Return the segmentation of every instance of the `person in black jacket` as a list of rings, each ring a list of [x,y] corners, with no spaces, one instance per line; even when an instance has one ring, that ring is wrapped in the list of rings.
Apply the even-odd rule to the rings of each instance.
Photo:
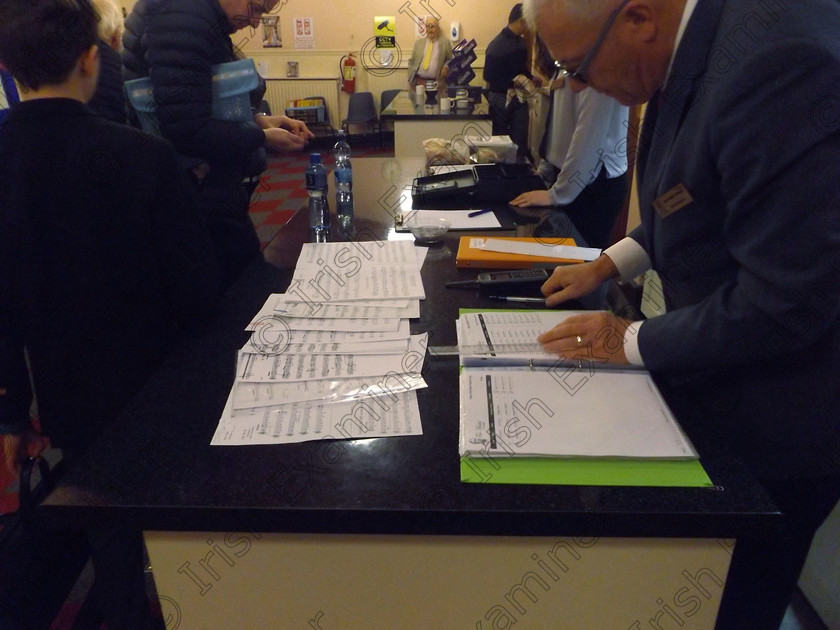
[[[522,3],[517,3],[510,11],[508,25],[488,44],[485,55],[485,65],[483,77],[487,85],[493,135],[509,135],[518,148],[518,155],[526,156],[528,152],[528,105],[514,97],[508,98],[508,91],[514,88],[514,78],[520,75],[532,80],[538,87],[541,83],[541,78],[533,76],[528,67],[528,51],[523,37],[529,30],[522,13]]]
[[[43,430],[64,453],[65,463],[92,445],[95,437],[139,391],[178,340],[214,308],[218,292],[218,273],[210,239],[184,184],[173,147],[164,140],[101,118],[85,105],[95,91],[99,69],[96,16],[88,0],[4,0],[0,5],[0,61],[22,86],[20,98],[0,128],[0,439],[12,455],[24,450],[32,398],[28,362]],[[89,532],[96,577],[93,593],[110,628],[140,628],[148,614],[143,579],[142,533],[133,526],[110,522]],[[31,611],[5,601],[5,584],[0,585],[0,626],[33,628]],[[21,575],[26,584],[39,585],[37,576]],[[6,618],[9,613],[21,617],[18,627]],[[14,471],[15,459],[3,462]]]
[[[207,218],[228,281],[232,280],[253,257],[259,254],[259,242],[248,214],[248,208],[252,186],[243,181],[257,177],[266,166],[264,148],[282,152],[302,149],[312,134],[303,123],[283,116],[256,116],[255,121],[244,123],[211,119],[211,66],[235,60],[235,55],[230,35],[239,29],[259,26],[261,15],[275,8],[278,0],[267,0],[262,4],[245,0],[139,0],[126,20],[123,57],[125,80],[149,76],[153,84],[160,132],[174,144],[191,176],[198,194],[201,209]]]

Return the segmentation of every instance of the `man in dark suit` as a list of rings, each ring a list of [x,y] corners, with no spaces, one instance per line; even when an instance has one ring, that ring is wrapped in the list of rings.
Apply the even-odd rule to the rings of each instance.
[[[0,439],[17,446],[29,426],[30,389],[29,366],[43,429],[69,459],[91,445],[96,434],[111,421],[141,387],[179,338],[211,310],[218,292],[218,272],[209,235],[193,205],[179,171],[176,154],[168,142],[101,118],[85,105],[95,91],[99,70],[96,15],[88,0],[4,0],[0,5],[0,61],[21,85],[20,97],[0,129]],[[110,522],[90,533],[96,576],[94,592],[110,628],[140,628],[146,616],[142,541],[139,530]],[[19,614],[21,627],[32,627],[31,611],[8,607],[0,592],[0,612]],[[37,577],[22,575],[25,584],[38,584]]]
[[[751,468],[784,514],[782,533],[773,541],[738,540],[718,621],[718,628],[778,628],[815,532],[840,497],[840,378],[840,191],[836,171],[840,153],[840,124],[835,114],[840,97],[840,8],[834,0],[811,0],[788,7],[784,2],[716,0],[601,0],[596,2],[527,0],[526,13],[576,89],[593,88],[628,105],[649,101],[637,159],[641,225],[597,260],[584,266],[558,267],[543,288],[550,306],[585,294],[610,278],[630,279],[652,267],[661,276],[666,314],[643,322],[628,322],[610,314],[574,317],[539,338],[547,350],[569,354],[586,345],[610,362],[644,365],[674,387],[689,408],[687,423],[701,422],[720,435]]]

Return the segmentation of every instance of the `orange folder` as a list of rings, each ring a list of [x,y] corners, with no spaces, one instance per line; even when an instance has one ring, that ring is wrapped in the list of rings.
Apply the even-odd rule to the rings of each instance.
[[[489,237],[461,236],[456,259],[456,267],[487,269],[491,268],[522,269],[538,266],[543,267],[549,267],[562,264],[577,263],[584,262],[581,260],[531,256],[527,255],[490,251],[470,246],[477,239],[486,240],[486,238],[524,242],[539,243],[549,245],[561,245],[576,246],[575,240],[571,238],[543,238],[539,239],[528,237]]]

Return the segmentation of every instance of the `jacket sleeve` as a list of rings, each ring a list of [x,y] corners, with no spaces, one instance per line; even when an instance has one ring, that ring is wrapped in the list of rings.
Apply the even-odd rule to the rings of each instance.
[[[189,330],[215,310],[220,291],[220,277],[213,245],[202,215],[198,212],[178,164],[177,157],[171,146],[159,138],[148,136],[150,145],[146,163],[157,171],[156,177],[149,180],[156,182],[158,189],[152,197],[162,202],[150,204],[151,222],[155,251],[162,277],[164,290],[176,318],[183,329]]]
[[[585,187],[592,183],[600,172],[599,166],[602,160],[599,150],[603,153],[615,109],[621,106],[612,98],[588,89],[576,94],[567,91],[563,96],[577,100],[577,118],[571,142],[555,182],[549,190],[549,197],[552,205],[558,206],[571,204]],[[572,90],[568,87],[563,87],[562,90]]]
[[[419,45],[419,42],[424,42],[424,39],[419,39],[414,42],[411,55],[408,61],[407,68],[407,80],[410,84],[413,81],[420,64],[420,57],[422,54],[422,49]]]
[[[24,357],[23,344],[11,335],[9,329],[4,328],[0,342],[0,389],[5,393],[0,393],[0,435],[7,434],[20,434],[30,427],[29,412],[32,400],[32,394]]]
[[[776,45],[772,53],[741,61],[737,76],[727,79],[728,90],[721,90],[708,134],[725,205],[721,238],[734,270],[731,280],[713,288],[705,299],[648,321],[640,328],[639,347],[646,366],[653,370],[679,370],[739,364],[782,357],[830,339],[840,320],[840,187],[837,183],[836,165],[840,149],[840,132],[835,121],[820,118],[819,104],[836,91],[840,78],[837,61],[826,51],[808,42],[790,40]]]
[[[172,142],[179,153],[204,159],[212,163],[245,159],[263,145],[266,136],[253,121],[243,122],[211,120],[213,51],[218,50],[220,45],[229,46],[229,35],[221,31],[220,25],[214,13],[201,10],[206,3],[183,0],[174,0],[158,11],[148,13],[145,34],[146,44],[145,61],[150,70],[158,111],[158,118],[162,134]]]
[[[32,400],[31,388],[25,361],[22,322],[24,303],[15,295],[10,270],[16,269],[15,260],[15,247],[5,239],[15,237],[8,234],[0,236],[0,268],[5,272],[0,279],[0,389],[6,393],[0,393],[0,434],[20,434],[30,426],[29,411]]]

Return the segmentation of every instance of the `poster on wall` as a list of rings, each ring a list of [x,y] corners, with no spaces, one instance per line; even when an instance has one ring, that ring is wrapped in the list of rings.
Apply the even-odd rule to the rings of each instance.
[[[373,56],[376,62],[383,66],[389,66],[393,63],[394,50],[396,47],[396,25],[395,16],[374,16],[374,31],[375,47]]]
[[[293,18],[293,26],[295,49],[314,49],[314,27],[312,18]]]
[[[376,48],[396,48],[395,16],[374,16],[374,30],[375,44]]]
[[[262,18],[263,30],[263,47],[282,47],[282,40],[279,27],[279,16],[267,16]]]

